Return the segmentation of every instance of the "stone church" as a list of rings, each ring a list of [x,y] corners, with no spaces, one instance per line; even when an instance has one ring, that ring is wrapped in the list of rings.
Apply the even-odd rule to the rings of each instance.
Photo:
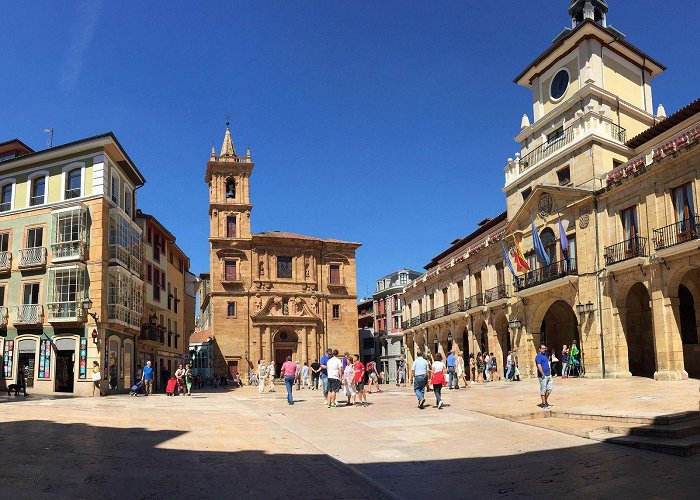
[[[217,346],[212,368],[215,373],[240,374],[245,377],[256,368],[259,360],[274,361],[279,370],[287,355],[303,364],[319,358],[327,347],[354,353],[357,349],[357,322],[355,253],[360,244],[332,239],[326,239],[279,231],[251,233],[251,202],[250,179],[254,166],[248,149],[243,157],[237,154],[228,126],[218,157],[213,148],[206,169],[205,181],[209,185],[211,310],[210,328]]]

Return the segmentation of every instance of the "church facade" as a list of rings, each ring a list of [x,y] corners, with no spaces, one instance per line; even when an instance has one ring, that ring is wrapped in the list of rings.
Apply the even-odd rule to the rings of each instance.
[[[250,179],[254,166],[248,150],[244,156],[237,155],[228,127],[218,157],[213,149],[207,165],[205,180],[209,186],[210,248],[209,328],[215,345],[212,367],[213,373],[246,376],[252,370],[256,370],[258,361],[274,362],[278,369],[288,356],[303,364],[320,358],[327,347],[353,353],[357,350],[357,322],[355,253],[360,244],[277,231],[251,233],[251,200]]]
[[[412,356],[417,350],[448,351],[455,347],[468,353],[494,352],[502,373],[508,350],[517,351],[521,373],[535,376],[534,357],[540,342],[559,353],[564,345],[577,344],[586,376],[603,377],[643,376],[666,381],[700,376],[700,220],[697,211],[700,164],[700,101],[695,101],[667,118],[662,106],[653,111],[651,80],[667,68],[626,40],[624,34],[607,24],[608,3],[600,0],[573,0],[568,8],[573,24],[554,39],[553,44],[515,78],[515,82],[532,90],[533,120],[524,114],[517,139],[520,149],[504,168],[506,212],[483,222],[475,232],[457,241],[426,265],[427,272],[405,288],[403,296],[406,343]],[[525,266],[509,271],[521,251]]]

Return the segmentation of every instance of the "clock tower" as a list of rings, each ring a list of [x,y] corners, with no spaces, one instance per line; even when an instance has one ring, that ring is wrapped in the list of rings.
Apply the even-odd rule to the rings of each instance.
[[[614,165],[626,161],[631,153],[625,142],[659,121],[653,112],[651,80],[665,70],[664,66],[627,41],[624,34],[607,23],[608,6],[605,0],[572,0],[568,10],[571,20],[571,28],[566,28],[554,38],[550,47],[526,67],[515,79],[516,83],[532,90],[532,118],[526,114],[522,116],[520,133],[515,138],[521,147],[508,161],[505,171],[505,187],[509,220],[521,207],[537,185],[566,186],[592,191],[602,187],[601,179]]]

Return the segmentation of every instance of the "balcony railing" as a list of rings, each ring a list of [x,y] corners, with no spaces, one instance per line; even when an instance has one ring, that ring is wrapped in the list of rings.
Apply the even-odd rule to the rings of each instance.
[[[44,195],[40,195],[42,196],[31,196],[30,199],[30,206],[35,206],[39,205],[44,204],[44,199],[45,199]]]
[[[648,257],[648,253],[647,238],[637,236],[637,237],[630,239],[605,247],[604,252],[606,266],[609,266],[630,259],[637,257]]]
[[[141,260],[137,257],[131,254],[130,259],[130,270],[134,273],[138,275],[140,278],[142,271],[142,264]]]
[[[84,241],[73,241],[69,242],[55,243],[51,244],[52,254],[52,261],[79,260],[84,260],[86,251],[86,245]]]
[[[402,328],[405,329],[417,326],[423,323],[459,312],[462,312],[466,310],[467,301],[459,300],[448,304],[420,314],[420,315],[402,323]]]
[[[496,300],[505,299],[509,297],[506,285],[502,284],[495,287],[486,290],[484,296],[485,294],[485,302],[488,303],[496,301]]]
[[[18,266],[20,269],[42,267],[46,265],[47,248],[43,247],[36,247],[32,248],[27,248],[19,250],[19,259]]]
[[[66,302],[48,302],[47,307],[49,314],[49,322],[55,321],[56,322],[77,322],[86,321],[85,312],[80,301],[70,301]]]
[[[0,212],[2,212],[9,211],[11,208],[11,202],[2,202],[4,203],[0,203]]]
[[[3,251],[5,252],[0,252],[0,272],[7,272],[11,270],[12,257],[12,253],[8,251]]]
[[[115,260],[128,270],[130,267],[130,252],[126,248],[119,244],[110,244],[110,260]]]
[[[0,307],[0,326],[6,326],[8,322],[8,311],[7,307],[1,306]]]
[[[483,293],[478,293],[469,297],[465,301],[465,311],[473,308],[482,306],[485,304],[484,297]]]
[[[140,336],[139,334],[139,339],[142,340],[156,342],[161,342],[161,336],[159,328],[157,326],[153,327],[153,326],[148,325],[146,326],[142,326]]]
[[[576,275],[577,271],[575,259],[554,261],[548,266],[544,266],[538,269],[526,273],[518,277],[515,281],[515,289],[519,291],[558,279],[568,275]]]
[[[688,219],[672,224],[654,230],[654,235],[653,240],[657,251],[700,238],[700,214]]]
[[[81,188],[75,188],[71,189],[66,189],[65,192],[65,198],[66,200],[80,197],[81,192]]]
[[[38,325],[43,323],[43,306],[39,304],[27,304],[23,305],[13,306],[13,323],[16,325]]]
[[[129,307],[119,304],[108,304],[108,313],[107,317],[109,321],[118,321],[127,326],[131,326],[137,328],[141,326],[142,317],[141,313],[131,309]]]

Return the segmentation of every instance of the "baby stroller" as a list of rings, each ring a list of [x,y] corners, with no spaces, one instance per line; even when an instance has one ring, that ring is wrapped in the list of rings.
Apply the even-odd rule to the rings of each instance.
[[[132,396],[136,396],[140,393],[142,388],[144,384],[142,380],[139,380],[131,387],[129,395]]]
[[[175,378],[170,378],[167,383],[166,388],[166,395],[169,396],[174,396],[175,389],[176,387],[176,383],[177,383]]]

